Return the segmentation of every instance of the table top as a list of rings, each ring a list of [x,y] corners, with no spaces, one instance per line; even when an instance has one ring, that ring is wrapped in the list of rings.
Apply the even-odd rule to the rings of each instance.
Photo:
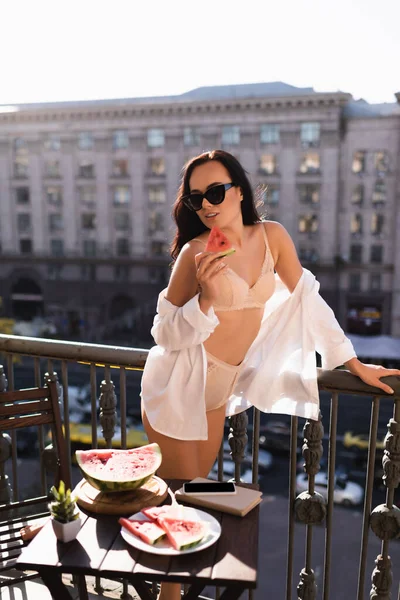
[[[203,581],[208,585],[231,585],[236,583],[248,588],[255,588],[257,579],[259,511],[258,505],[244,517],[239,517],[217,511],[201,508],[220,521],[222,534],[215,544],[201,551],[180,556],[165,556],[151,554],[137,550],[126,543],[120,534],[120,527],[117,516],[99,515],[82,511],[82,524],[76,540],[67,544],[57,542],[51,522],[47,523],[20,555],[17,563],[20,568],[40,571],[44,569],[62,573],[68,573],[82,575],[96,575],[108,578],[126,578],[130,580],[165,581],[187,583]],[[181,480],[166,481],[175,492],[183,484]]]

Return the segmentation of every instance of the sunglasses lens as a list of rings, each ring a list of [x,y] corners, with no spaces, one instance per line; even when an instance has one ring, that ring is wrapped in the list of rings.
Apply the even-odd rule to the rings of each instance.
[[[193,194],[189,196],[189,202],[191,206],[194,211],[198,211],[202,208],[202,204],[203,198],[200,194]]]
[[[208,190],[205,196],[208,202],[214,205],[216,205],[220,204],[224,200],[225,194],[225,190],[224,185],[218,185]]]

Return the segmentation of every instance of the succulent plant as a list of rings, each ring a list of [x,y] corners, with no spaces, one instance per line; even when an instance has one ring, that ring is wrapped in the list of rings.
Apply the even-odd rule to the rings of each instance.
[[[58,490],[55,486],[52,486],[50,492],[53,497],[53,501],[48,506],[51,514],[54,519],[62,523],[67,523],[76,520],[79,516],[79,512],[76,503],[76,497],[71,496],[71,489],[66,490],[64,482],[61,479]]]

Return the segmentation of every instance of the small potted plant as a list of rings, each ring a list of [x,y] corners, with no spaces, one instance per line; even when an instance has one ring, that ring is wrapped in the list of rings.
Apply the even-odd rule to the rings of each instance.
[[[80,514],[76,504],[76,498],[72,497],[70,488],[66,490],[64,482],[61,479],[58,490],[54,485],[51,489],[51,493],[53,497],[53,501],[48,505],[52,519],[53,529],[58,540],[62,542],[68,542],[74,540],[79,532],[81,523]]]

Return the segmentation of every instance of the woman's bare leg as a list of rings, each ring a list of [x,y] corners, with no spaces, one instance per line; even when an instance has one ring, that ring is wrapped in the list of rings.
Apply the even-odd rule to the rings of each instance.
[[[225,406],[207,413],[208,429],[208,439],[204,441],[188,441],[171,438],[155,431],[151,426],[144,411],[142,411],[142,421],[150,443],[158,443],[162,453],[162,463],[158,473],[162,478],[191,479],[199,476],[206,477],[210,470],[217,456],[222,439],[225,416]],[[181,595],[181,584],[162,583],[158,600],[179,600]]]

